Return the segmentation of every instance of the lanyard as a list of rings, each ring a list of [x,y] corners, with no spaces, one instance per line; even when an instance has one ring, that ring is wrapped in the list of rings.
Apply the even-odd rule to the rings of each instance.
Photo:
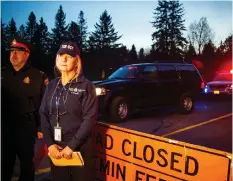
[[[55,102],[56,106],[56,126],[59,127],[60,127],[59,123],[59,119],[60,117],[58,116],[62,116],[59,113],[59,106],[60,98],[63,97],[63,102],[65,107],[65,111],[66,109],[66,104],[68,97],[68,93],[70,89],[71,85],[72,84],[75,77],[75,75],[71,80],[71,82],[70,82],[68,90],[67,90],[65,98],[64,97],[65,96],[62,96],[63,89],[65,89],[64,86],[60,93],[59,98],[57,95],[56,98]],[[57,84],[53,93],[52,98],[51,96],[50,107],[50,115],[52,112],[52,103],[54,96],[57,91],[58,86],[61,81],[61,79],[60,79]],[[66,111],[64,112],[66,113]]]
[[[56,119],[57,127],[59,127],[59,104],[62,93],[64,88],[63,88],[60,93],[59,98],[57,95],[56,98],[56,102],[55,100],[56,107],[56,111],[57,115],[56,113]],[[66,107],[65,103],[66,104],[64,101],[64,98],[63,96],[63,102],[65,107]],[[66,108],[65,109],[66,111]]]

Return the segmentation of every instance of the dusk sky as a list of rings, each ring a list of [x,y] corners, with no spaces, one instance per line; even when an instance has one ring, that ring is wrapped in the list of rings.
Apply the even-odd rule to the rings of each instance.
[[[106,9],[111,16],[116,31],[119,31],[118,35],[123,35],[119,42],[125,44],[129,49],[134,43],[138,52],[140,48],[151,49],[152,40],[151,35],[155,30],[150,22],[154,21],[153,16],[154,9],[157,7],[157,1],[114,1],[72,1],[68,2],[64,1],[52,1],[48,2],[44,1],[33,1],[29,2],[17,1],[1,1],[1,17],[6,25],[10,20],[13,17],[16,22],[17,28],[22,24],[26,25],[30,12],[34,12],[38,21],[42,16],[50,31],[54,26],[56,12],[61,4],[66,15],[66,23],[70,23],[72,21],[77,21],[80,10],[84,11],[84,16],[87,21],[88,31],[91,32],[95,30],[94,25],[99,22],[99,18],[102,13]],[[229,36],[232,31],[232,1],[181,1],[185,10],[185,15],[184,17],[187,30],[191,22],[195,20],[198,21],[202,16],[207,17],[210,26],[215,34],[214,43],[217,45],[228,36]],[[184,32],[185,37],[188,32]]]

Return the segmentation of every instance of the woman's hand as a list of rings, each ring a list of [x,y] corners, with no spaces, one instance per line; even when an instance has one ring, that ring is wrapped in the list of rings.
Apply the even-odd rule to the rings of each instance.
[[[53,157],[57,159],[60,159],[62,156],[61,152],[59,151],[62,150],[62,147],[61,147],[56,144],[54,144],[48,147],[49,154]]]
[[[67,159],[71,159],[72,157],[73,150],[71,150],[67,145],[61,152],[62,156]]]

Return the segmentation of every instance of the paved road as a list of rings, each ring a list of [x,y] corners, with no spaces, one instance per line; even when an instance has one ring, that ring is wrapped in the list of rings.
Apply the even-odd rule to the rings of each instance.
[[[159,136],[164,136],[181,141],[184,141],[190,143],[217,149],[228,152],[232,152],[232,111],[232,102],[231,98],[223,97],[218,97],[216,98],[207,98],[199,100],[196,103],[194,111],[188,115],[184,115],[177,113],[176,109],[172,108],[168,109],[162,109],[148,112],[135,116],[126,122],[122,123],[110,123],[118,126],[126,128]],[[190,129],[189,127],[194,125],[198,125],[194,128]],[[182,132],[172,133],[178,130]],[[223,139],[226,144],[221,143]],[[207,123],[203,125],[203,123]],[[173,133],[172,135],[169,134]]]
[[[196,102],[194,111],[188,115],[183,115],[176,112],[176,109],[172,108],[161,109],[148,112],[144,112],[133,116],[125,122],[119,123],[107,122],[118,126],[138,131],[160,136],[164,136],[173,139],[190,143],[220,150],[227,152],[232,152],[232,99],[228,97],[217,97],[215,98],[201,98]],[[44,157],[37,173],[37,181],[45,181],[50,180],[49,178],[48,159]],[[39,146],[39,142],[37,143],[37,150]],[[12,180],[16,180],[16,176],[15,178]]]

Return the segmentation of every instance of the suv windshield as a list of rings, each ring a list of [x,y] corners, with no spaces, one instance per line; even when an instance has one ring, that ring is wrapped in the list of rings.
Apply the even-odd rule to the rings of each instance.
[[[132,79],[136,78],[136,76],[139,70],[137,66],[125,66],[123,67],[122,67],[115,71],[112,75],[107,78],[109,79]]]
[[[217,81],[232,81],[232,74],[222,73],[224,74],[220,74],[216,76],[214,80]]]

